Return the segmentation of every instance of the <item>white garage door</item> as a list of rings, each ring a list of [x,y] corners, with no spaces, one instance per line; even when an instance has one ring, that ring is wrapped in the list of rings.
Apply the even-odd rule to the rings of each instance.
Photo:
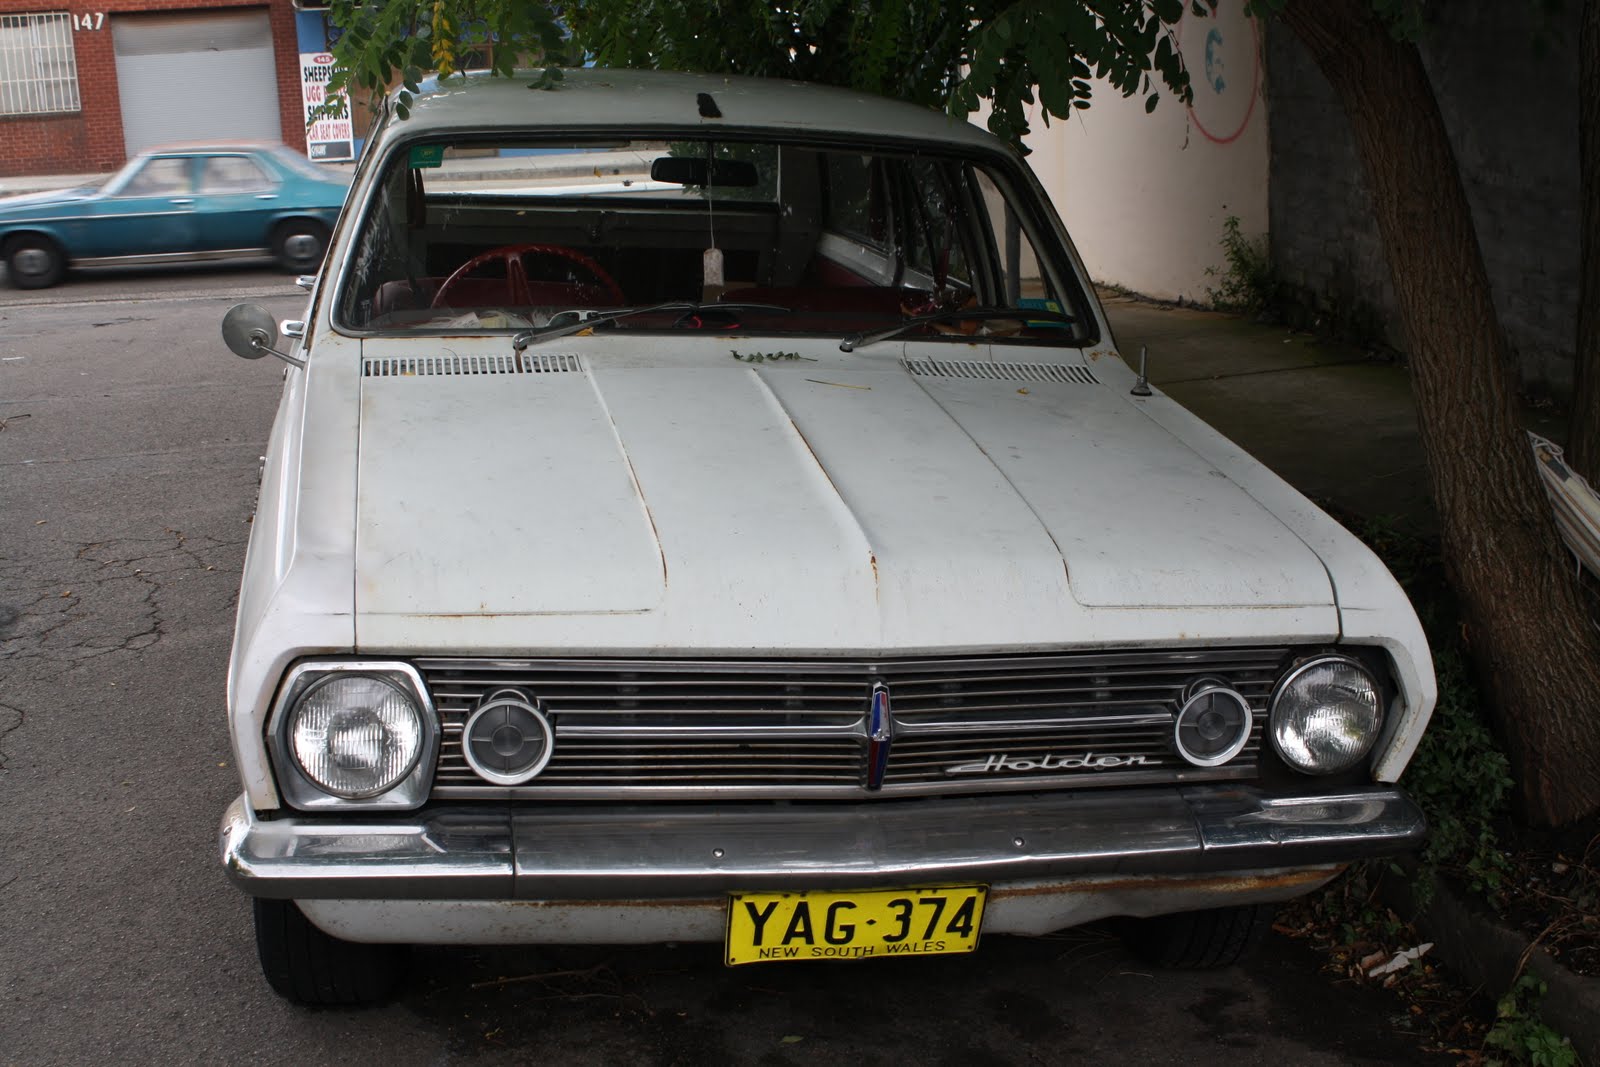
[[[153,145],[180,141],[231,140],[282,141],[271,31],[265,10],[233,13],[166,15],[113,15],[112,25],[126,149],[129,155]]]

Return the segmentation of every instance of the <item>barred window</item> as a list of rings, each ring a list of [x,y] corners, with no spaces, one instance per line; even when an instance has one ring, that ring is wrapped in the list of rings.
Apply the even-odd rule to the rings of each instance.
[[[80,103],[71,14],[64,12],[0,15],[0,115],[24,115],[79,111]]]

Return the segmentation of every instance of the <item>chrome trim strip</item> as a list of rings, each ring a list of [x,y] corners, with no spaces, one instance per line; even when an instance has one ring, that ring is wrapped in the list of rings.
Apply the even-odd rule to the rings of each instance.
[[[994,882],[1072,875],[1192,874],[1266,867],[1310,867],[1389,854],[1420,846],[1426,831],[1422,813],[1399,788],[1378,787],[1321,796],[1269,797],[1252,788],[1203,786],[848,805],[760,805],[733,810],[707,806],[527,806],[491,813],[453,807],[385,821],[291,816],[262,820],[239,798],[225,812],[219,834],[222,860],[233,882],[249,895],[304,899],[447,899],[602,900],[676,899],[741,889],[853,888],[955,881]]]
[[[1124,649],[1103,652],[935,656],[903,656],[876,658],[710,659],[419,657],[415,665],[431,677],[435,672],[461,670],[477,675],[496,670],[538,670],[542,672],[643,671],[665,675],[689,672],[709,672],[723,675],[787,673],[834,674],[850,678],[859,673],[891,669],[904,675],[896,684],[940,682],[947,677],[911,677],[918,672],[947,672],[951,670],[1000,670],[1025,667],[1048,672],[1068,665],[1082,669],[1121,666],[1186,669],[1216,661],[1256,660],[1262,668],[1273,665],[1289,650],[1288,646],[1221,646],[1176,650],[1170,648]]]
[[[1002,719],[977,718],[937,722],[907,722],[903,714],[897,721],[897,733],[905,737],[946,734],[966,735],[981,731],[1001,733],[1071,728],[1084,729],[1103,726],[1120,727],[1168,726],[1173,720],[1172,714],[1162,709],[1141,712],[1109,715],[1087,715],[1080,717],[1055,716],[1035,718],[1017,717]]]
[[[874,684],[871,697],[867,739],[866,767],[867,771],[865,785],[868,790],[875,791],[882,787],[895,732],[895,725],[892,712],[890,690],[886,683],[880,680]]]
[[[711,772],[685,773],[678,785],[618,786],[597,776],[591,784],[544,787],[534,797],[523,787],[495,787],[474,779],[437,783],[431,795],[434,800],[494,801],[499,800],[625,800],[630,803],[645,801],[716,801],[792,799],[801,800],[859,801],[871,797],[940,797],[974,793],[975,787],[987,794],[1035,793],[1052,789],[1097,791],[1151,785],[1170,785],[1199,777],[1200,769],[1182,763],[1182,770],[1130,771],[1075,771],[1065,775],[986,779],[978,787],[970,775],[939,782],[884,783],[875,793],[863,790],[859,761],[850,767],[849,784],[818,784],[768,785],[719,784]],[[1208,769],[1204,781],[1219,782],[1254,779],[1258,770],[1253,765]],[[841,781],[845,774],[830,776]]]
[[[760,727],[758,733],[750,727],[734,726],[660,726],[558,725],[555,730],[557,740],[597,739],[614,740],[664,740],[671,739],[704,740],[722,739],[746,741],[813,740],[832,738],[860,739],[863,735],[863,726],[859,723],[848,725]]]
[[[160,212],[134,212],[111,214],[39,215],[22,218],[6,218],[5,223],[6,227],[68,222],[90,222],[127,219],[146,219],[172,217],[190,218],[196,216],[194,211],[164,211]]]
[[[187,262],[199,262],[259,255],[271,255],[270,250],[263,247],[222,250],[134,255],[126,256],[72,258],[74,266],[92,267],[111,266],[152,265]]]

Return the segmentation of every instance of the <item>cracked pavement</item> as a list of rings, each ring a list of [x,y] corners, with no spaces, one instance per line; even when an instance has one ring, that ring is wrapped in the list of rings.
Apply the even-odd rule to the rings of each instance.
[[[228,356],[215,329],[227,302],[198,299],[190,277],[185,299],[70,304],[0,289],[0,842],[0,1063],[75,1062],[123,1047],[134,1062],[152,1060],[176,1006],[197,1003],[216,982],[215,962],[242,967],[249,927],[211,852],[218,812],[238,790],[222,716],[224,678],[239,576],[255,494],[257,462],[281,388],[281,375]],[[304,296],[287,278],[265,272],[248,276],[262,302],[286,318],[303,307]],[[219,1034],[196,1031],[176,1060],[224,1060]]]
[[[159,642],[168,626],[172,584],[219,573],[237,583],[245,538],[223,541],[206,535],[192,540],[179,530],[164,529],[161,536],[58,546],[72,555],[21,562],[0,562],[0,594],[14,605],[0,622],[0,661],[14,665],[37,659],[71,667],[81,661],[117,652],[139,651]]]

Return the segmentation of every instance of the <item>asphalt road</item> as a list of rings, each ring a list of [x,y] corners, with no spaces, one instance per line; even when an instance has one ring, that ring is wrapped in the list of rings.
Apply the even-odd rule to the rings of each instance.
[[[370,1011],[301,1010],[277,1000],[258,976],[247,903],[228,883],[216,859],[214,835],[220,811],[237,792],[221,706],[234,603],[264,441],[281,388],[282,364],[236,360],[223,348],[216,325],[232,302],[253,299],[280,317],[297,317],[305,296],[284,276],[249,265],[221,270],[97,274],[38,294],[0,288],[0,1064],[145,1063],[747,1063],[972,1064],[1138,1062],[1247,1065],[1423,1062],[1393,1000],[1331,983],[1301,946],[1279,937],[1250,965],[1210,974],[1154,972],[1136,963],[1103,928],[1086,928],[1047,939],[988,938],[975,956],[722,968],[717,946],[419,950],[416,976],[396,1003]]]

